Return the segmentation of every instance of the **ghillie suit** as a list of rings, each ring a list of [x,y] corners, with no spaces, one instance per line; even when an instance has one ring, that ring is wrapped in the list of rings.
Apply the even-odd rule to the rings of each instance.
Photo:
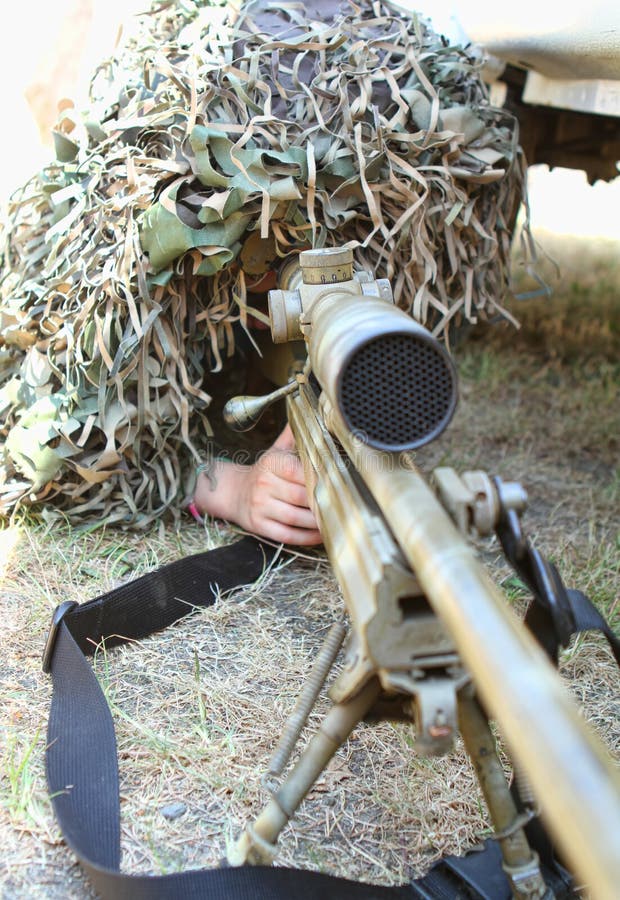
[[[91,519],[142,527],[167,510],[177,510],[212,432],[207,413],[221,371],[234,356],[236,342],[262,314],[253,308],[251,288],[284,257],[307,247],[357,242],[357,260],[393,282],[397,303],[441,334],[457,316],[469,320],[496,313],[507,284],[512,220],[521,197],[524,167],[512,117],[489,106],[476,63],[464,50],[448,45],[415,16],[401,14],[380,2],[345,2],[322,21],[304,21],[300,4],[248,7],[240,19],[215,4],[159,2],[141,20],[141,32],[92,80],[92,108],[83,116],[65,108],[55,134],[57,159],[12,197],[4,230],[0,338],[2,470],[0,488],[4,510],[44,500],[76,522]],[[272,38],[274,20],[288,24],[283,36]]]

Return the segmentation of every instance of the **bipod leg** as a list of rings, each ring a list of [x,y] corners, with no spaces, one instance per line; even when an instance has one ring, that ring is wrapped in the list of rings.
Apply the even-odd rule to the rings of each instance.
[[[489,726],[489,722],[471,688],[467,687],[458,694],[459,727],[466,749],[473,763],[502,852],[503,868],[510,882],[514,900],[553,900],[554,894],[546,885],[541,873],[538,855],[529,845],[524,829],[528,819],[520,815],[509,789],[496,749],[495,739]]]
[[[326,715],[318,731],[313,737],[288,776],[284,780],[253,824],[249,824],[228,856],[229,865],[251,864],[256,865],[271,864],[276,852],[275,845],[279,835],[325,768],[336,751],[345,741],[359,722],[365,717],[380,693],[380,684],[374,677],[356,696],[347,701],[334,705]]]

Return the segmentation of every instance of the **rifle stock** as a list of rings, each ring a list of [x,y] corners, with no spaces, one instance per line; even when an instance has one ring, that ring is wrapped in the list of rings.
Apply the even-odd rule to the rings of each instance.
[[[346,284],[320,285],[313,268],[306,291],[302,284],[292,306],[298,319],[288,332],[307,339],[309,362],[287,397],[288,415],[326,549],[341,588],[350,624],[344,667],[329,692],[334,704],[328,724],[310,745],[258,820],[244,833],[231,862],[270,862],[278,835],[328,761],[359,719],[375,716],[408,719],[415,724],[418,750],[423,753],[445,753],[459,730],[474,761],[502,849],[506,873],[518,873],[512,881],[514,896],[544,897],[545,887],[506,788],[499,785],[501,765],[487,762],[493,740],[477,700],[497,723],[518,766],[524,771],[557,846],[596,899],[613,900],[620,884],[620,782],[606,749],[585,724],[544,652],[508,605],[409,453],[369,445],[367,435],[355,433],[343,412],[341,374],[354,351],[368,342],[368,331],[381,333],[377,305],[385,304],[389,331],[409,328],[398,320],[401,313],[354,282],[345,269]],[[440,410],[442,428],[453,412],[444,397]],[[439,431],[436,414],[427,424],[429,439]],[[433,379],[446,386],[440,363]],[[320,268],[320,251],[306,265]],[[415,435],[412,446],[425,442]]]

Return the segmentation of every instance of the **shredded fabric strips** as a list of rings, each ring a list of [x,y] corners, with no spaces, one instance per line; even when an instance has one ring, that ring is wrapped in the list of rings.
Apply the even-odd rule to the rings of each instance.
[[[397,303],[441,336],[456,322],[503,313],[500,304],[507,288],[512,225],[523,193],[524,168],[515,119],[489,105],[476,59],[433,33],[424,21],[379,2],[318,3],[249,4],[238,13],[215,3],[164,0],[141,17],[139,34],[94,74],[89,110],[63,109],[55,134],[56,159],[12,196],[2,231],[0,299],[0,509],[6,514],[20,504],[43,504],[47,515],[59,510],[74,523],[95,520],[142,528],[167,511],[175,514],[212,432],[209,414],[211,388],[240,335],[262,311],[253,307],[252,287],[289,255],[305,248],[356,242],[357,263],[392,281]]]

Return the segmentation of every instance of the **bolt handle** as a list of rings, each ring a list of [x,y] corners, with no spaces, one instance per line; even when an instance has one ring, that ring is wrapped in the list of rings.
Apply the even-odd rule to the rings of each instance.
[[[265,396],[238,395],[228,400],[223,409],[223,417],[226,424],[230,429],[236,432],[246,432],[255,426],[263,414],[272,404],[294,392],[298,388],[298,384],[295,380]]]

